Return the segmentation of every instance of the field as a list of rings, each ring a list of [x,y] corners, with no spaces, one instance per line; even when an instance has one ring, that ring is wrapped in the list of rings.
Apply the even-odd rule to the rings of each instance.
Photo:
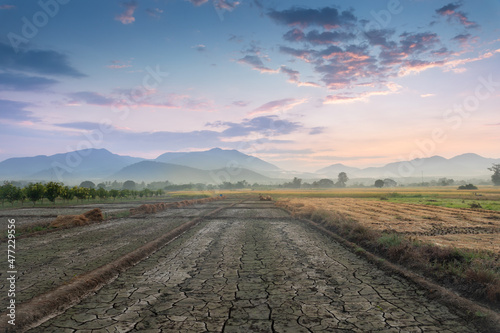
[[[366,227],[379,231],[400,233],[409,236],[414,236],[423,241],[428,241],[438,245],[480,250],[489,250],[500,254],[500,187],[486,186],[478,190],[470,191],[460,191],[453,187],[418,188],[366,189],[354,189],[282,191],[266,192],[275,198],[282,199],[294,199],[296,203],[312,206],[316,209],[322,209],[340,212],[349,216]],[[473,208],[477,205],[481,205],[481,209]]]
[[[498,235],[500,212],[493,211],[449,208],[400,203],[377,199],[381,195],[373,190],[366,199],[341,197],[332,191],[315,191],[317,197],[305,192],[274,192],[275,197],[293,193],[294,199],[282,199],[276,202],[259,201],[256,191],[228,191],[216,201],[170,202],[164,210],[150,210],[150,200],[142,211],[136,201],[79,205],[7,209],[0,212],[2,219],[15,218],[20,232],[16,237],[17,301],[20,327],[33,327],[29,332],[92,331],[141,331],[153,329],[182,332],[226,331],[305,332],[344,330],[363,332],[375,330],[390,331],[427,331],[452,330],[492,332],[491,323],[499,322],[494,312],[484,306],[495,306],[496,285],[475,283],[474,288],[490,299],[489,303],[475,303],[441,291],[439,303],[432,289],[417,286],[405,272],[395,274],[389,263],[361,255],[363,250],[342,245],[342,241],[306,222],[292,217],[306,217],[325,223],[328,211],[359,235],[370,235],[370,231],[401,237],[461,237],[463,243],[472,244],[470,237],[478,236],[477,249],[486,247],[478,241],[491,235],[489,253],[499,253],[494,237]],[[46,223],[61,214],[79,215],[98,206],[106,217],[103,221],[69,228],[57,228],[33,232],[28,227],[33,224]],[[385,245],[399,240],[378,235],[376,241],[383,240]],[[198,196],[203,193],[178,193],[178,198]],[[6,292],[0,299],[0,303],[7,304]],[[478,256],[482,261],[491,257]]]
[[[412,236],[420,240],[442,246],[453,246],[459,248],[482,250],[488,250],[500,254],[500,212],[483,210],[461,209],[381,201],[345,198],[303,198],[301,199],[294,199],[289,203],[293,206],[302,205],[309,207],[342,213],[350,217],[364,226],[374,230],[390,233],[396,233],[408,236]]]
[[[481,326],[463,312],[455,312],[426,296],[426,292],[398,275],[388,274],[309,225],[293,218],[273,203],[246,196],[169,209],[159,212],[109,219],[99,223],[54,231],[47,234],[33,234],[19,240],[18,257],[19,319],[30,332],[93,331],[250,332],[312,332],[341,330],[354,332],[381,331],[423,331],[452,330],[463,332],[475,331]],[[198,221],[183,233],[161,244],[156,242],[194,219]],[[143,258],[133,265],[128,258],[138,250]],[[153,243],[158,244],[153,252],[141,253]],[[67,207],[65,213],[79,213],[75,207]],[[114,208],[110,205],[101,208],[107,213]],[[37,211],[28,211],[19,220]],[[123,209],[125,204],[116,204],[116,208]]]

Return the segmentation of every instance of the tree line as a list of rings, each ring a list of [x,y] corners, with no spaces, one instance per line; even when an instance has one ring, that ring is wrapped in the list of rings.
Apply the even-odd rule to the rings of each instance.
[[[3,206],[6,201],[12,205],[16,202],[23,204],[27,201],[32,202],[34,206],[37,202],[42,202],[46,199],[50,202],[55,203],[56,199],[60,198],[65,202],[70,202],[75,199],[78,201],[112,198],[114,200],[117,198],[129,198],[161,196],[165,193],[162,189],[153,190],[146,188],[140,190],[132,190],[124,188],[120,189],[110,189],[108,190],[103,187],[98,188],[85,186],[85,181],[79,186],[70,187],[58,182],[39,183],[31,183],[23,187],[17,186],[9,182],[5,182],[0,188],[0,200]]]

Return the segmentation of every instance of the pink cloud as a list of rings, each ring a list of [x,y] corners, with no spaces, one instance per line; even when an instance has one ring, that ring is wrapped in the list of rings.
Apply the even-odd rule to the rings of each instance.
[[[200,6],[205,3],[209,1],[207,0],[189,0],[192,4],[196,6]]]
[[[135,17],[133,16],[136,9],[137,9],[138,5],[136,1],[131,1],[129,2],[124,2],[120,5],[125,8],[125,10],[122,14],[115,16],[115,20],[119,21],[123,24],[130,24],[134,22],[135,22]]]
[[[296,106],[307,102],[307,99],[303,99],[285,98],[287,99],[276,100],[266,103],[255,109],[248,115],[252,116],[258,114],[283,112],[290,110]]]
[[[455,18],[457,20],[463,25],[468,28],[477,27],[477,23],[470,21],[465,13],[461,11],[456,10],[463,5],[459,3],[451,3],[449,4],[444,6],[435,11],[437,12],[436,13],[449,19]]]
[[[128,68],[133,66],[130,64],[130,60],[126,62],[123,62],[119,60],[113,60],[111,65],[107,65],[106,67],[111,69],[115,69]]]
[[[342,104],[358,102],[362,101],[363,102],[367,102],[371,96],[382,96],[394,94],[399,92],[402,87],[396,83],[390,82],[386,84],[387,90],[371,91],[367,92],[363,92],[356,95],[347,95],[343,94],[333,95],[328,95],[323,102],[323,104]]]

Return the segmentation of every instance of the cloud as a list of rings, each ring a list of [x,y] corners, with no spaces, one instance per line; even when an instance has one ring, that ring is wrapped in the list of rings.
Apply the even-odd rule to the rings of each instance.
[[[147,10],[146,8],[146,13],[150,16],[154,18],[159,18],[160,16],[164,11],[162,9],[156,8],[152,9],[148,8]]]
[[[439,38],[436,33],[425,32],[423,33],[405,33],[401,34],[402,39],[400,41],[400,51],[408,55],[425,52],[431,49],[440,42]]]
[[[314,127],[310,129],[309,135],[316,135],[324,133],[326,129],[326,127]]]
[[[33,113],[24,109],[32,105],[29,103],[0,99],[0,120],[21,121],[34,121],[40,119],[33,117]]]
[[[280,72],[284,73],[289,77],[288,82],[296,84],[299,86],[301,86],[320,87],[320,85],[316,83],[312,82],[302,82],[299,80],[300,74],[299,72],[289,68],[285,66],[281,66],[280,68]]]
[[[158,101],[153,98],[156,92],[154,91],[144,94],[134,94],[134,90],[117,90],[118,94],[105,95],[100,93],[89,91],[84,91],[68,94],[71,99],[67,105],[78,106],[84,103],[89,105],[104,106],[113,106],[118,108],[125,107],[134,109],[143,108],[170,109],[180,109],[188,111],[212,111],[216,109],[213,101],[205,98],[195,98],[188,95],[178,94],[169,94],[162,96],[167,100],[162,100]]]
[[[270,68],[265,66],[260,57],[256,55],[246,55],[246,56],[236,61],[239,63],[248,65],[252,67],[252,69],[257,70],[262,73],[277,73],[278,71],[279,70],[274,70]]]
[[[231,11],[241,4],[242,3],[238,1],[222,0],[213,0],[214,5],[216,9],[222,10],[226,10]]]
[[[90,130],[90,131],[99,129],[102,126],[98,123],[90,122],[73,122],[69,123],[66,123],[54,124],[59,127],[75,129],[84,130]]]
[[[355,34],[348,32],[331,31],[319,32],[318,30],[314,30],[310,31],[306,34],[299,29],[292,29],[286,33],[283,37],[286,40],[290,42],[307,42],[313,45],[319,45],[338,44],[342,42],[346,42],[355,38],[356,36]]]
[[[193,48],[200,52],[205,52],[207,50],[205,45],[203,44],[199,44],[192,47]]]
[[[85,91],[81,91],[83,92],[79,92],[68,94],[73,99],[68,104],[76,104],[85,103],[90,105],[105,106],[110,106],[115,104],[116,100],[95,92]]]
[[[112,63],[111,65],[107,65],[106,67],[112,69],[119,69],[132,67],[130,60],[125,62],[118,60],[112,60],[111,63]]]
[[[478,27],[478,24],[469,20],[467,16],[467,14],[462,11],[458,11],[456,10],[462,6],[460,3],[450,3],[436,10],[436,13],[444,17],[447,17],[449,20],[454,19],[456,20],[467,28],[474,28]]]
[[[0,10],[10,10],[15,8],[17,7],[13,5],[9,5],[5,4],[6,5],[0,5]]]
[[[69,77],[80,78],[86,76],[70,65],[67,55],[51,50],[41,50],[37,49],[27,50],[21,50],[17,53],[7,44],[0,42],[0,70],[14,70],[23,72],[47,75],[65,76]]]
[[[45,89],[59,82],[58,81],[42,77],[34,76],[29,76],[19,73],[0,72],[0,90],[6,90],[29,91],[36,91]]]
[[[302,128],[301,123],[293,122],[287,120],[279,119],[278,116],[271,115],[269,116],[262,116],[249,119],[244,119],[241,123],[227,122],[223,122],[221,121],[207,124],[208,126],[217,127],[227,127],[221,133],[221,137],[242,137],[254,134],[258,134],[266,136],[275,136],[289,134]]]
[[[473,47],[471,46],[479,41],[477,36],[475,37],[470,34],[466,33],[468,34],[459,34],[453,37],[451,40],[460,44],[461,47],[466,51],[472,51]]]
[[[425,98],[429,97],[433,97],[437,95],[432,93],[428,93],[426,94],[421,94],[420,97]]]
[[[281,11],[272,10],[267,15],[276,22],[280,24],[291,26],[297,26],[303,28],[314,26],[319,26],[328,29],[333,29],[338,28],[341,26],[346,26],[351,25],[357,20],[351,11],[347,11],[339,12],[336,8],[325,7],[321,9],[310,9],[294,7],[290,9]]]
[[[137,9],[138,5],[136,1],[132,1],[128,2],[122,2],[120,6],[125,8],[125,11],[115,17],[115,20],[119,21],[123,24],[130,24],[134,22],[135,22],[135,17],[133,16],[136,9]]]
[[[392,49],[396,47],[396,43],[394,41],[390,41],[389,38],[391,38],[395,31],[390,29],[372,29],[374,30],[365,31],[364,34],[365,37],[372,46],[381,46],[384,48],[388,49]]]
[[[279,51],[285,54],[288,54],[302,60],[306,62],[311,62],[313,58],[313,55],[317,53],[315,50],[301,49],[297,49],[285,46],[280,46]]]
[[[396,29],[376,29],[366,30],[368,20],[358,20],[351,10],[343,11],[333,8],[308,9],[293,7],[286,10],[272,10],[267,13],[268,17],[277,24],[292,27],[282,37],[285,44],[279,46],[280,52],[296,59],[306,62],[318,77],[310,82],[300,82],[300,72],[287,66],[281,66],[279,72],[285,74],[289,82],[299,85],[318,86],[317,81],[333,92],[370,86],[375,90],[361,94],[343,92],[327,96],[326,101],[332,103],[362,101],[374,95],[387,93],[375,87],[385,84],[394,77],[410,75],[434,68],[439,68],[444,71],[452,70],[457,73],[466,69],[456,67],[478,59],[456,59],[466,51],[471,51],[475,38],[466,33],[455,36],[452,40],[461,44],[462,52],[449,49],[450,45],[444,44],[436,32],[423,30],[400,32],[396,33]],[[469,21],[464,13],[459,11],[460,4],[452,3],[437,10],[437,14],[458,20],[463,24],[470,28],[474,23]],[[259,59],[255,58],[248,61],[253,60],[254,67],[263,66],[269,70]],[[481,58],[492,56],[496,52],[490,52]],[[298,43],[302,43],[302,47],[294,47]]]
[[[394,94],[399,92],[402,88],[400,85],[390,82],[386,84],[386,90],[367,91],[356,94],[350,93],[352,94],[344,94],[330,95],[326,97],[323,103],[326,104],[342,104],[358,102],[362,101],[363,102],[367,102],[371,96],[382,96]]]
[[[235,101],[231,103],[232,105],[240,107],[245,107],[249,105],[251,103],[247,101],[243,101],[239,100],[240,101]]]
[[[260,138],[254,143],[260,144],[265,143],[281,143],[284,142],[273,138],[277,136],[289,134],[302,129],[302,124],[282,119],[276,116],[267,116],[245,119],[240,122],[224,122],[220,121],[206,125],[218,130],[200,130],[185,132],[159,131],[151,132],[134,132],[130,130],[111,127],[109,131],[106,135],[106,143],[111,146],[116,145],[122,147],[126,147],[130,150],[144,150],[144,146],[151,150],[175,150],[189,148],[209,148],[225,146],[232,146],[236,148],[243,146],[248,146],[250,140],[252,144],[255,139],[252,139],[253,136]],[[65,123],[55,124],[57,127],[91,131],[100,128],[101,124],[90,122],[69,122]]]
[[[205,3],[209,1],[207,0],[187,0],[190,2],[194,5],[196,6],[200,6]]]
[[[285,98],[287,99],[276,100],[266,103],[255,109],[249,114],[252,115],[264,113],[269,113],[284,112],[290,110],[296,106],[307,102],[307,99]]]

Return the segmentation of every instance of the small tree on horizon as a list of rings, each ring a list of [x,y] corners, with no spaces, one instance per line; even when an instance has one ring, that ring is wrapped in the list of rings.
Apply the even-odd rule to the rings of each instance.
[[[494,165],[490,168],[487,169],[493,172],[493,175],[491,176],[492,182],[493,182],[495,186],[500,186],[500,164],[492,164]]]
[[[82,188],[94,189],[96,187],[95,183],[94,183],[91,181],[83,181],[80,185],[79,187]]]
[[[378,179],[377,181],[376,179],[374,186],[378,188],[382,188],[383,187],[385,183],[384,184],[384,180]]]
[[[346,183],[349,179],[346,173],[344,172],[340,172],[338,176],[338,180],[336,184],[337,187],[346,187]]]

